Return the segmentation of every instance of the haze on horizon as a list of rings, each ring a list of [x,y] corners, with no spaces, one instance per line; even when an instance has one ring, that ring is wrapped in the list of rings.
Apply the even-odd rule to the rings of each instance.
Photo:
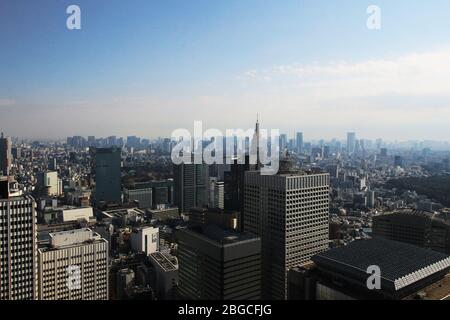
[[[375,1],[343,0],[332,4],[325,0],[313,1],[286,0],[282,1],[239,0],[153,1],[136,0],[128,3],[116,0],[106,2],[81,0],[82,29],[69,31],[66,27],[66,9],[73,1],[49,1],[4,0],[0,4],[0,115],[0,126],[7,135],[38,138],[62,138],[73,135],[118,136],[136,135],[146,137],[168,136],[177,128],[193,129],[194,120],[202,120],[205,128],[252,128],[259,112],[263,128],[277,128],[292,137],[295,131],[304,131],[306,139],[344,139],[347,131],[355,131],[360,138],[404,141],[409,140],[449,140],[450,110],[450,1],[434,0],[428,3],[420,0]],[[382,9],[382,29],[377,31],[366,29],[367,6],[377,4]]]

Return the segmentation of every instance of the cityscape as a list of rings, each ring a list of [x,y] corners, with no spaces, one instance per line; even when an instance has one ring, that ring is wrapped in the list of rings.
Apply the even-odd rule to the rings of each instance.
[[[272,9],[274,17],[299,5],[302,10],[313,15],[323,4],[286,0],[285,7],[268,1],[265,8],[235,2],[207,4],[200,0],[194,6],[223,19],[219,26],[182,6],[177,11],[181,23],[174,28],[192,41],[179,46],[176,36],[157,49],[143,45],[140,36],[162,32],[155,26],[164,21],[121,21],[125,28],[116,35],[134,43],[130,51],[146,50],[156,57],[155,65],[140,65],[141,53],[126,54],[117,42],[98,58],[93,54],[110,35],[98,30],[94,17],[100,17],[97,5],[85,1],[52,3],[45,9],[31,6],[48,17],[61,10],[61,16],[47,22],[46,32],[56,37],[31,53],[0,53],[1,61],[20,65],[25,56],[45,62],[38,68],[24,62],[14,76],[11,67],[4,65],[8,79],[0,79],[0,300],[121,300],[170,301],[181,305],[177,315],[213,317],[215,310],[206,301],[227,301],[222,315],[270,316],[272,301],[350,300],[450,300],[450,185],[449,86],[427,85],[428,81],[449,81],[448,67],[439,64],[450,57],[448,49],[434,54],[410,54],[412,43],[401,42],[406,51],[395,60],[375,51],[376,59],[353,64],[345,62],[336,65],[294,64],[268,68],[256,66],[264,57],[234,80],[241,83],[224,87],[223,100],[208,93],[182,104],[187,91],[218,90],[220,80],[208,78],[204,69],[213,68],[208,58],[200,69],[202,56],[193,38],[200,37],[211,46],[212,58],[217,60],[216,35],[227,37],[229,10],[241,8],[236,27],[248,25],[254,38],[261,27],[256,17]],[[361,34],[395,42],[373,33],[388,33],[392,27],[388,10],[399,16],[400,2],[393,5],[381,0],[379,5],[361,6]],[[9,15],[3,24],[21,40],[25,36],[16,22],[29,16],[26,1],[1,1],[0,16]],[[77,71],[67,66],[74,78],[66,83],[55,68],[62,67],[68,44],[64,41],[95,46],[82,54],[75,64],[85,70]],[[190,56],[199,76],[181,67],[180,59],[172,45]],[[137,9],[113,2],[107,12],[122,15],[136,13]],[[280,52],[271,51],[274,57],[299,54],[298,47],[283,45],[279,35]],[[223,52],[225,68],[234,68],[228,60],[244,62],[248,56]],[[150,80],[148,92],[159,91],[157,99],[130,96],[147,91],[141,81]],[[167,11],[167,6],[154,1],[134,1],[143,7]],[[287,17],[285,23],[270,21],[272,28],[301,28]],[[163,60],[164,50],[169,50],[175,68],[180,68],[178,77]],[[439,31],[432,41],[450,43],[450,31]],[[13,42],[11,34],[3,40],[15,51],[29,46]],[[29,36],[32,43],[44,37],[38,26]],[[133,36],[129,24],[138,23],[142,29]],[[304,84],[274,78],[282,77],[298,77]],[[47,46],[60,53],[44,58]],[[340,45],[336,50],[336,60],[346,51]],[[240,21],[248,15],[256,25]],[[115,62],[118,54],[131,61]],[[204,307],[195,306],[191,301],[205,301]],[[394,87],[409,76],[412,82]],[[164,87],[173,80],[173,92]],[[116,79],[108,69],[118,69]],[[7,33],[0,23],[0,36]],[[445,9],[450,4],[435,1]],[[105,91],[109,98],[99,103]],[[219,64],[213,72],[224,72]],[[52,31],[62,21],[61,30]],[[400,49],[390,46],[390,54]],[[361,57],[365,49],[355,49]],[[36,78],[48,71],[48,77]]]

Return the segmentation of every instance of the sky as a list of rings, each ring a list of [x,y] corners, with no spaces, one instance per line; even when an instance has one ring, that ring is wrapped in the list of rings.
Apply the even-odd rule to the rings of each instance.
[[[82,0],[0,0],[0,127],[7,135],[32,138],[61,138],[74,135],[119,136],[138,135],[144,137],[170,136],[175,129],[186,128],[192,132],[195,120],[203,121],[203,128],[233,129],[253,127],[258,112],[262,128],[277,128],[291,136],[297,131],[303,131],[306,139],[344,138],[347,131],[356,131],[359,138],[395,140],[450,140],[450,0],[338,0],[189,0]],[[81,30],[68,30],[66,7],[74,4],[81,8]],[[381,10],[381,30],[367,29],[367,7],[376,4]]]

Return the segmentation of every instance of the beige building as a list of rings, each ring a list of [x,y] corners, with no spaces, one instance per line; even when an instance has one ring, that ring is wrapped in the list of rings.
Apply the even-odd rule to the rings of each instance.
[[[38,249],[38,299],[43,300],[108,300],[108,242],[98,234],[89,229],[78,229],[76,230],[66,231],[50,234],[50,244]]]

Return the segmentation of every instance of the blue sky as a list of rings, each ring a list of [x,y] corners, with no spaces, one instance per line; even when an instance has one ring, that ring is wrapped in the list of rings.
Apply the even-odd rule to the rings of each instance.
[[[84,1],[46,0],[0,0],[0,126],[10,135],[29,137],[62,137],[73,134],[90,135],[137,135],[148,136],[169,135],[176,128],[184,127],[191,128],[194,120],[203,120],[206,127],[228,128],[251,127],[258,111],[265,127],[278,128],[290,134],[295,130],[303,130],[306,137],[317,138],[344,137],[346,131],[356,130],[361,137],[374,138],[381,136],[387,139],[447,139],[450,110],[450,70],[446,65],[450,58],[450,2],[446,0],[393,0],[386,1],[342,0],[338,1],[191,0],[135,0],[129,1],[107,0]],[[75,3],[81,7],[82,30],[66,29],[66,7]],[[368,30],[366,8],[373,3],[382,9],[382,29],[378,31]]]

